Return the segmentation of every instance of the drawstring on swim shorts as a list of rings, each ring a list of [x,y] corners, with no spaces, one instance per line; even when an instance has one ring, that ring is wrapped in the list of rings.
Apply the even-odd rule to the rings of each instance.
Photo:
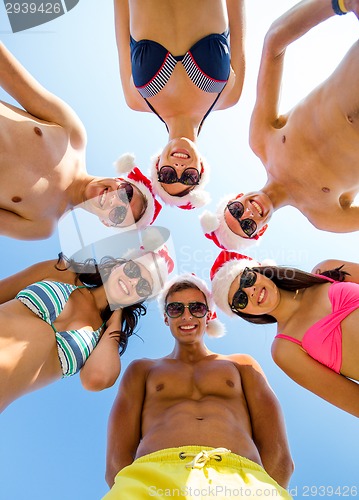
[[[212,450],[203,450],[197,454],[193,453],[181,452],[179,454],[180,459],[184,459],[188,457],[194,457],[192,461],[186,464],[186,468],[198,469],[202,469],[212,458],[218,461],[222,461],[222,455],[230,453],[232,451],[225,448],[217,448]]]

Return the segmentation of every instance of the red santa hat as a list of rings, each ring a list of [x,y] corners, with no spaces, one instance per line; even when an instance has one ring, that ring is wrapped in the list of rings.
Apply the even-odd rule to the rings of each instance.
[[[135,157],[130,154],[123,154],[114,164],[118,174],[126,174],[126,176],[120,178],[129,182],[137,188],[146,199],[147,205],[145,212],[136,223],[137,229],[142,229],[154,222],[162,208],[162,205],[156,200],[151,182],[135,165]]]
[[[160,310],[162,314],[165,312],[166,298],[169,290],[175,283],[189,282],[198,288],[204,295],[206,299],[207,305],[211,314],[205,330],[210,337],[222,337],[225,333],[225,327],[218,319],[215,310],[215,306],[212,295],[205,281],[194,274],[186,273],[185,274],[177,275],[167,282],[158,297],[158,302]]]
[[[229,316],[236,316],[232,310],[228,302],[228,298],[229,290],[235,278],[247,267],[258,267],[262,265],[250,257],[240,254],[234,252],[222,251],[218,256],[213,265],[210,272],[210,276],[212,283],[212,295],[217,307]]]
[[[207,210],[203,212],[199,218],[204,233],[207,238],[211,240],[220,248],[226,250],[243,250],[258,243],[259,239],[267,229],[267,224],[262,227],[254,237],[250,238],[241,236],[234,233],[227,225],[224,214],[227,204],[232,200],[242,197],[243,193],[236,195],[234,194],[228,195],[221,200],[217,206],[215,215]]]
[[[161,198],[163,202],[171,206],[175,206],[182,209],[188,210],[204,206],[210,202],[210,196],[208,192],[204,191],[204,186],[209,182],[209,166],[204,158],[202,156],[201,165],[202,165],[201,172],[201,177],[198,185],[195,186],[189,193],[184,196],[174,196],[167,193],[158,179],[158,172],[157,168],[159,160],[159,154],[156,155],[151,158],[151,173],[150,175],[154,193]]]

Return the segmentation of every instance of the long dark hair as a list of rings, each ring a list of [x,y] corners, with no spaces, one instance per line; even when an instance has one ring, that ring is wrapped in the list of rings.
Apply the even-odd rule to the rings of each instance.
[[[280,289],[294,292],[300,289],[308,288],[317,285],[325,284],[329,282],[324,276],[328,277],[336,281],[344,281],[346,272],[341,270],[342,266],[335,269],[324,272],[319,275],[308,273],[294,268],[278,266],[263,266],[250,268],[255,272],[263,275],[270,279]],[[246,313],[237,311],[233,311],[239,316],[249,322],[256,324],[263,324],[276,323],[277,321],[274,317],[268,314],[256,315]]]
[[[121,258],[116,259],[108,256],[102,258],[99,264],[93,259],[88,259],[80,263],[67,258],[61,251],[58,256],[58,260],[54,267],[60,271],[64,271],[70,268],[75,272],[75,283],[80,282],[90,288],[96,288],[102,286],[107,280],[114,266],[125,264],[128,260]],[[147,310],[142,301],[138,303],[126,306],[122,308],[122,323],[118,332],[119,354],[122,355],[125,351],[127,347],[129,338],[135,331],[140,317],[145,315]],[[113,312],[108,304],[100,313],[101,319],[106,323],[109,319]]]

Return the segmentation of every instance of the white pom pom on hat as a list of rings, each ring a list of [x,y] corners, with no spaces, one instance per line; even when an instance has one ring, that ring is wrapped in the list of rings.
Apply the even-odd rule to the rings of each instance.
[[[145,212],[136,223],[137,228],[140,229],[144,228],[154,222],[162,208],[161,204],[156,200],[151,182],[140,170],[139,168],[135,166],[135,158],[133,154],[126,153],[119,158],[114,164],[116,168],[117,173],[121,175],[121,179],[126,180],[135,186],[142,194],[146,198],[147,206]]]
[[[178,275],[167,281],[157,300],[162,315],[165,311],[166,298],[169,290],[174,284],[188,281],[197,287],[205,296],[208,308],[211,312],[211,315],[206,327],[206,333],[211,337],[222,337],[225,333],[225,327],[218,319],[215,310],[215,306],[212,295],[205,281],[194,274],[188,273]]]
[[[209,171],[210,169],[206,161],[202,157],[202,165],[201,178],[199,184],[187,194],[184,197],[171,195],[164,189],[158,178],[158,172],[157,168],[159,153],[151,158],[151,170],[150,175],[154,193],[161,198],[163,202],[171,206],[175,206],[179,208],[188,210],[202,207],[208,204],[211,200],[209,193],[203,189],[209,180]]]

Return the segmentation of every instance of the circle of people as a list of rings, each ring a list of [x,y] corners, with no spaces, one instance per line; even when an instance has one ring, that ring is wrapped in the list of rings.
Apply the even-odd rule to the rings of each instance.
[[[109,420],[106,480],[111,488],[104,499],[148,498],[149,490],[209,484],[236,489],[244,486],[253,494],[259,488],[272,488],[280,498],[290,498],[287,489],[293,468],[281,407],[257,361],[245,354],[219,355],[207,349],[204,334],[219,338],[226,332],[214,309],[256,324],[277,323],[277,333],[272,344],[272,359],[293,381],[346,412],[359,417],[359,339],[356,326],[359,313],[359,264],[329,259],[318,264],[311,272],[254,260],[247,254],[251,246],[261,242],[273,213],[288,204],[298,209],[319,231],[348,232],[359,230],[358,208],[353,203],[358,190],[359,125],[358,120],[359,44],[353,44],[334,73],[284,116],[278,114],[279,96],[286,48],[316,26],[334,16],[359,13],[359,0],[303,0],[274,20],[265,36],[257,83],[257,96],[250,122],[250,146],[265,167],[268,179],[262,188],[249,193],[231,193],[219,200],[215,213],[204,210],[199,217],[203,234],[217,246],[219,254],[213,263],[209,277],[211,286],[194,274],[171,275],[175,264],[154,223],[164,204],[183,210],[203,208],[211,199],[205,188],[210,176],[210,166],[197,149],[196,140],[209,113],[236,105],[241,95],[245,74],[244,28],[245,22],[244,2],[217,0],[175,2],[115,0],[115,23],[122,87],[127,105],[135,111],[155,113],[168,130],[168,143],[151,161],[150,175],[146,176],[136,164],[134,156],[126,153],[116,163],[117,177],[105,178],[88,175],[85,164],[86,132],[75,112],[63,101],[43,88],[1,43],[0,48],[0,84],[24,109],[1,103],[3,167],[0,218],[0,235],[23,240],[47,239],[56,229],[58,222],[78,208],[93,215],[112,232],[99,255],[80,260],[60,252],[57,259],[36,264],[0,282],[0,412],[20,396],[78,372],[85,390],[99,391],[114,385],[120,374],[122,355],[146,310],[145,301],[157,297],[160,311],[174,338],[174,350],[164,358],[133,360],[123,375]],[[137,233],[140,243],[124,252],[114,250],[130,231]],[[332,119],[318,123],[314,116],[329,115]],[[22,179],[15,185],[9,182],[9,175]],[[189,15],[196,21],[181,29]],[[36,176],[47,182],[32,183]],[[325,149],[318,147],[325,136]]]

